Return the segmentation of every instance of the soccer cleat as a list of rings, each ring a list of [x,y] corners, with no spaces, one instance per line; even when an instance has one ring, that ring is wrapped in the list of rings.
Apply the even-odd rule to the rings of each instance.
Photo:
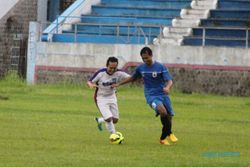
[[[158,117],[160,114],[157,112],[155,115],[155,117]]]
[[[167,135],[167,139],[174,143],[176,143],[178,140],[176,136],[172,133],[168,136]]]
[[[170,145],[170,144],[167,139],[163,139],[165,140],[160,140],[160,144],[165,145]]]
[[[97,122],[97,126],[100,132],[101,131],[104,130],[102,128],[102,124],[98,122],[98,118],[96,116],[95,121]]]

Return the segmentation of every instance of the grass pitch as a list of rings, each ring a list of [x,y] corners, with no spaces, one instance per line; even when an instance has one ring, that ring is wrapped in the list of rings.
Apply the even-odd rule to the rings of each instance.
[[[205,166],[246,167],[250,166],[250,129],[250,97],[229,97],[201,94],[188,95],[175,92],[170,93],[176,115],[174,119],[173,130],[180,141],[176,145],[165,146],[159,145],[159,138],[161,131],[161,126],[159,118],[155,118],[152,110],[146,105],[142,88],[136,87],[121,87],[118,91],[118,96],[120,112],[120,121],[115,128],[125,136],[125,142],[121,145],[111,145],[108,140],[109,135],[106,130],[99,132],[93,117],[100,116],[93,101],[93,91],[81,85],[46,85],[26,86],[21,80],[10,78],[0,81],[0,167],[115,167],[164,167],[168,166],[177,167]]]

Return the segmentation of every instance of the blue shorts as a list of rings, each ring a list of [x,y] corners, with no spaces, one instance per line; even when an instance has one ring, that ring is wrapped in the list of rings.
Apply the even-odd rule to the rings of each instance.
[[[156,114],[158,114],[157,107],[160,105],[164,105],[169,115],[170,114],[172,116],[174,116],[174,112],[172,108],[171,102],[169,96],[165,95],[161,95],[163,96],[153,96],[147,97],[147,101],[151,108],[153,108]]]

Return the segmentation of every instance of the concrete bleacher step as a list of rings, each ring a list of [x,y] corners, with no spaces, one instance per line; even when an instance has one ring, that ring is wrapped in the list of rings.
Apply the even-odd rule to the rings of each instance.
[[[246,28],[250,27],[250,0],[218,0],[217,5],[217,9],[211,9],[209,15],[210,17],[206,19],[201,19],[200,23],[200,27],[192,28],[192,36],[184,36],[183,41],[182,40],[183,45],[200,46],[214,46],[237,47],[248,47],[249,39],[249,32]]]
[[[196,27],[200,24],[200,20],[198,19],[189,18],[181,19],[183,18],[179,18],[177,19],[173,19],[172,23],[173,27]]]
[[[209,14],[209,10],[199,9],[182,9],[181,14],[181,18],[184,19],[195,19],[208,18]]]
[[[183,36],[190,35],[192,32],[192,28],[178,27],[164,27],[163,31],[163,35],[164,37],[173,36]]]
[[[161,41],[158,43],[161,43],[167,45],[181,45],[182,43],[183,37],[176,37],[168,36],[170,37],[165,37],[159,40]]]
[[[191,7],[194,9],[216,9],[217,5],[217,0],[193,0],[191,4]]]
[[[158,17],[174,17],[179,16],[180,12],[180,9],[159,8],[154,8],[136,7],[122,7],[106,6],[96,5],[92,7],[92,15],[109,16],[146,16],[153,17],[151,16]]]
[[[177,27],[164,27],[163,32],[163,40],[162,38],[161,43],[163,43],[169,45],[181,45],[181,43],[183,36],[187,36],[191,34],[192,33],[192,29],[191,28]]]
[[[163,17],[163,18],[145,17],[136,17],[130,16],[132,17],[126,16],[102,16],[86,15],[82,15],[81,20],[82,23],[93,23],[97,24],[97,23],[101,24],[105,24],[130,25],[155,25],[153,26],[160,25],[158,26],[165,25],[171,25],[172,18]]]
[[[198,27],[200,24],[200,19],[204,18],[208,18],[210,9],[216,8],[217,2],[217,0],[193,0],[190,5],[190,8],[182,9],[179,17],[174,18],[172,22],[172,27],[178,27],[178,29],[183,28],[183,31],[187,31],[185,32],[180,32],[178,33],[174,32],[170,32],[164,35],[165,40],[160,40],[162,41],[166,44],[180,45],[182,43],[181,41],[184,35],[185,36],[190,35],[190,29],[187,29],[187,27],[191,28],[194,27]],[[175,38],[176,38],[176,40],[172,39]]]

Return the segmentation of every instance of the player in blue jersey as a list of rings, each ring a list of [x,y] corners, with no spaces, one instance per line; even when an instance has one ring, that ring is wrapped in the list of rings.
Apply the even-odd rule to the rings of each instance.
[[[135,73],[130,77],[124,80],[119,83],[112,85],[115,87],[134,81],[138,79],[143,78],[144,84],[144,94],[147,102],[155,112],[156,116],[160,115],[161,122],[163,127],[162,128],[162,133],[160,139],[160,143],[166,145],[170,145],[170,142],[176,143],[178,140],[172,132],[172,118],[174,115],[174,113],[169,96],[168,95],[173,84],[171,75],[166,67],[162,64],[156,61],[153,61],[152,56],[153,58],[152,50],[148,47],[144,47],[140,53],[142,59],[144,63],[140,65],[136,68]]]

